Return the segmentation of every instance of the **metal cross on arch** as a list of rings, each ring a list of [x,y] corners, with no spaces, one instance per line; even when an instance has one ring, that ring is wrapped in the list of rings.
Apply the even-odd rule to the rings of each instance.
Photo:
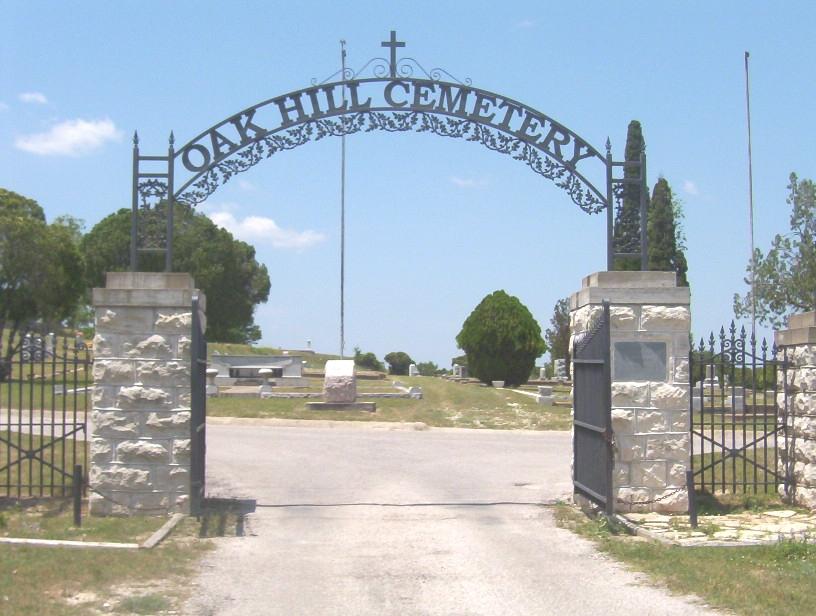
[[[356,71],[343,68],[322,81],[313,80],[310,86],[259,102],[215,124],[176,149],[172,132],[166,155],[146,156],[140,153],[138,136],[134,134],[132,203],[131,268],[136,271],[140,254],[163,253],[166,271],[172,270],[173,204],[199,205],[227,181],[271,156],[321,139],[371,131],[402,132],[412,131],[465,140],[512,157],[567,192],[573,202],[589,214],[607,210],[607,269],[613,269],[616,256],[640,257],[643,269],[646,265],[646,225],[641,223],[639,245],[636,239],[627,246],[614,245],[614,209],[621,206],[625,194],[639,194],[640,221],[646,221],[646,160],[643,152],[639,161],[617,162],[612,160],[611,145],[607,139],[605,155],[559,121],[513,98],[473,86],[470,80],[461,81],[442,68],[425,69],[414,57],[399,57],[397,51],[406,47],[393,29],[380,46],[389,50],[389,58],[374,57]]]

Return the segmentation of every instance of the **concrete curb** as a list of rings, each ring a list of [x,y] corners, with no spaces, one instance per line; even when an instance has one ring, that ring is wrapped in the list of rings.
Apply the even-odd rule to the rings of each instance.
[[[141,544],[136,543],[94,542],[63,540],[53,540],[22,538],[0,538],[0,544],[25,545],[29,546],[74,548],[87,549],[101,548],[108,549],[151,549],[163,541],[181,520],[186,516],[177,512],[166,523],[145,541]]]

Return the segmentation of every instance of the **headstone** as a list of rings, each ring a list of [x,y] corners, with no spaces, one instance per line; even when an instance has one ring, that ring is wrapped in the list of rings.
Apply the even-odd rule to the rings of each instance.
[[[376,404],[371,402],[357,402],[356,377],[354,360],[328,360],[325,365],[325,373],[322,402],[307,402],[305,408],[315,410],[335,410],[348,411],[359,410],[372,412],[376,411]]]
[[[493,387],[496,388],[504,388],[505,382],[502,380],[495,380],[491,382]]]
[[[262,368],[258,370],[259,377],[260,375],[263,380],[263,384],[259,387],[258,393],[262,398],[265,393],[272,393],[272,386],[269,381],[270,376],[272,376],[274,372],[273,369],[267,368]]]
[[[218,387],[215,382],[215,378],[219,371],[215,368],[206,368],[207,383],[205,391],[207,397],[218,397]]]
[[[566,359],[555,359],[553,363],[554,363],[554,375],[555,379],[562,380],[567,380],[568,376],[566,364]]]
[[[409,367],[409,376],[411,377],[420,376],[419,370],[418,369],[416,365],[416,364],[411,363]]]
[[[716,366],[712,365],[706,365],[705,370],[705,377],[703,381],[703,387],[709,389],[713,388],[715,389],[720,387],[719,377],[716,373]]]
[[[324,402],[331,403],[352,403],[356,401],[356,378],[354,360],[328,360],[325,365],[325,375],[323,391]]]
[[[541,367],[539,371],[539,380],[545,380],[548,378],[546,374],[546,369],[545,367]]]
[[[553,389],[552,386],[538,386],[538,393],[536,397],[537,404],[549,405],[553,405],[554,403]]]

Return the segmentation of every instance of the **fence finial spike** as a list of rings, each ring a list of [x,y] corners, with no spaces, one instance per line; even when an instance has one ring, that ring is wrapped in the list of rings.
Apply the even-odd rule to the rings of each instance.
[[[138,146],[139,144],[139,138],[138,133],[135,129],[134,131],[133,138],[133,144],[134,146]]]

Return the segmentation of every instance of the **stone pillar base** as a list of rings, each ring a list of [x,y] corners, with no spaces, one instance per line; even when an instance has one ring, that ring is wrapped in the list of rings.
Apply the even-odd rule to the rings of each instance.
[[[781,413],[785,420],[788,435],[787,442],[779,438],[781,456],[779,470],[780,474],[790,473],[790,484],[786,492],[784,484],[779,486],[779,493],[791,503],[816,510],[816,311],[790,316],[788,329],[775,333],[775,342],[784,352],[784,356],[788,363],[787,378],[788,397],[786,410],[784,406],[784,398],[779,400]]]
[[[193,281],[188,274],[160,273],[107,273],[107,287],[93,290],[93,303],[96,313],[96,334],[94,340],[94,388],[90,435],[90,512],[95,515],[156,515],[188,511],[190,483],[190,345],[191,341]],[[203,295],[199,293],[202,310],[204,305]]]
[[[676,287],[676,275],[671,272],[598,272],[585,278],[581,290],[571,296],[571,333],[570,354],[575,337],[590,329],[602,311],[602,300],[609,300],[611,325],[612,421],[615,442],[613,480],[616,511],[684,512],[688,510],[688,497],[685,490],[685,470],[690,467],[690,433],[688,370],[690,319],[688,287]]]

